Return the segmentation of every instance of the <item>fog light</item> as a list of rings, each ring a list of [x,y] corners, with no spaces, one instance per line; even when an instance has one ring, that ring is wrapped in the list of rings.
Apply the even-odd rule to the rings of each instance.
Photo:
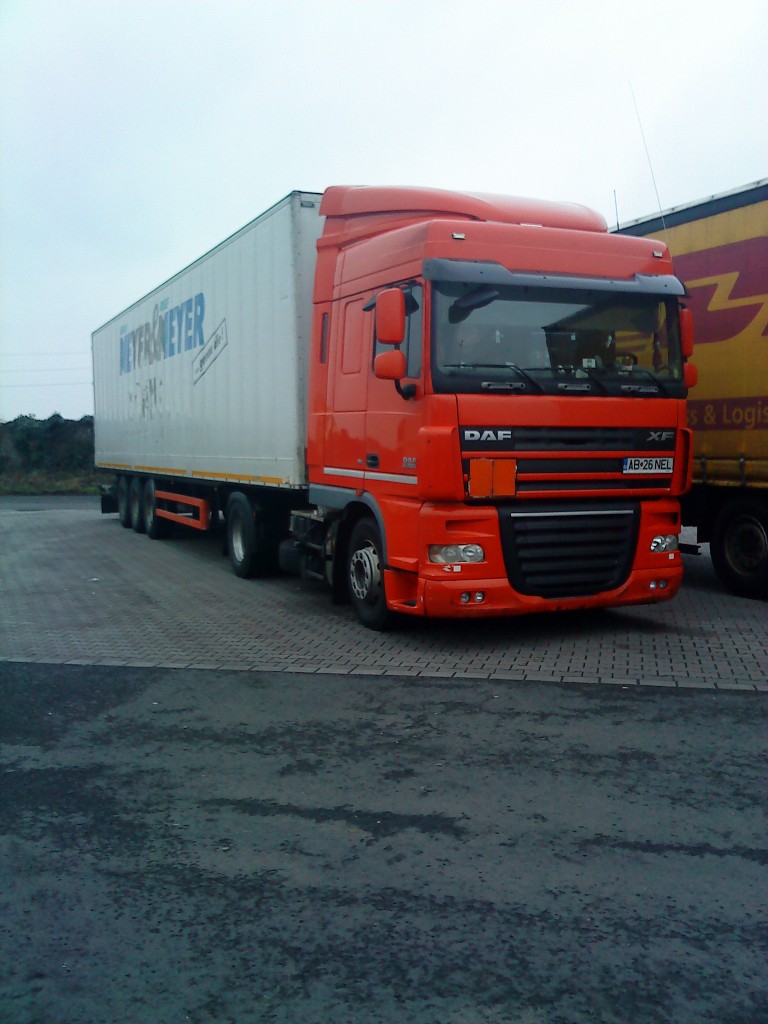
[[[671,552],[678,549],[678,536],[675,534],[669,534],[667,535],[658,535],[653,538],[650,545],[650,551],[654,553],[667,552]]]
[[[475,592],[474,599],[475,603],[482,603],[485,598],[484,592]]]
[[[470,603],[471,596],[469,592],[462,592],[460,596],[461,603],[466,604]]]
[[[649,585],[651,590],[664,590],[668,588],[668,579],[662,579],[660,580],[652,580]]]

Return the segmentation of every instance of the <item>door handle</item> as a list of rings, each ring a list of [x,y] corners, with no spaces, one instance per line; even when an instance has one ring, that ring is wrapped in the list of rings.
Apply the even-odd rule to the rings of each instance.
[[[371,469],[375,469],[379,468],[379,458],[378,454],[372,453],[368,453],[366,456],[366,467]]]

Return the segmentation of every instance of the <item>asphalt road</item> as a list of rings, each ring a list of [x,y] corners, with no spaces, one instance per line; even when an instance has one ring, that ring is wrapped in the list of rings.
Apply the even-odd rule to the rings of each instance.
[[[1,501],[2,561],[0,864],[0,1021],[4,1024],[250,1024],[254,1022],[470,1024],[758,1024],[768,1019],[766,781],[765,605],[721,595],[704,559],[693,561],[691,581],[673,603],[633,611],[479,626],[476,630],[421,623],[383,639],[359,630],[345,609],[334,609],[322,593],[284,580],[259,585],[233,580],[213,544],[204,539],[154,544],[93,515],[89,504]]]

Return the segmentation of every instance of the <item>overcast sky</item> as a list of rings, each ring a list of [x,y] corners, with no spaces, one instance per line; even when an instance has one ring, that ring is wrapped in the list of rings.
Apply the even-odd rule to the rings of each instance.
[[[577,201],[623,222],[768,177],[768,4],[763,0],[646,0],[642,4],[608,0],[190,0],[4,0],[0,4],[2,223],[0,315],[0,420],[21,414],[79,416],[93,412],[89,340],[92,331],[295,188],[320,192],[330,184],[408,184]]]

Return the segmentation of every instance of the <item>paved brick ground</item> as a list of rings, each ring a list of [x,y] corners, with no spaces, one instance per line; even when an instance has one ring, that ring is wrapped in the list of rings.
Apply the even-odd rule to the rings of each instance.
[[[262,582],[237,580],[221,554],[221,539],[182,532],[165,542],[153,542],[120,527],[115,516],[100,516],[97,499],[0,498],[0,659],[52,663],[180,667],[436,678],[531,680],[600,684],[768,690],[768,605],[727,595],[720,589],[708,557],[686,557],[686,585],[673,601],[660,605],[601,612],[550,615],[470,623],[406,620],[396,632],[378,635],[359,626],[349,608],[334,607],[325,589],[288,577]]]

